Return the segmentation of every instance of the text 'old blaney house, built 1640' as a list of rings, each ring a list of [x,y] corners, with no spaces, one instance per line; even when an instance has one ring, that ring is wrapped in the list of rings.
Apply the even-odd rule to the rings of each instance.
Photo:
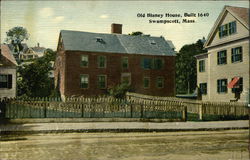
[[[122,24],[111,24],[111,34],[94,33],[86,32],[62,30],[60,33],[57,51],[57,56],[55,64],[55,84],[59,90],[62,97],[69,96],[93,96],[107,93],[107,89],[119,84],[125,82],[130,84],[133,92],[158,96],[175,96],[175,53],[174,48],[170,41],[166,41],[163,37],[155,37],[143,35],[139,36],[134,36],[122,34]]]

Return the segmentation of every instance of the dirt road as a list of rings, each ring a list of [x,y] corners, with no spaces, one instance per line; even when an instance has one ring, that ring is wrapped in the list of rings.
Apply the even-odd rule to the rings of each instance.
[[[180,132],[148,133],[68,133],[46,134],[42,134],[19,136],[1,137],[0,146],[0,159],[3,160],[249,160],[249,154],[248,150],[249,130],[230,130],[228,131],[214,131]]]

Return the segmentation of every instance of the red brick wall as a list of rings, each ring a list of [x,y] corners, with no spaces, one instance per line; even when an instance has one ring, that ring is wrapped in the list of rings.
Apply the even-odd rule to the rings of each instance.
[[[74,95],[78,96],[83,95],[89,96],[103,94],[107,93],[106,89],[97,89],[97,75],[107,75],[107,86],[110,87],[120,83],[121,81],[121,73],[131,73],[131,85],[134,90],[134,92],[143,94],[161,96],[175,96],[175,56],[157,56],[145,55],[129,54],[107,53],[96,53],[84,52],[70,51],[66,51],[65,55],[65,59],[62,63],[66,62],[65,67],[65,73],[61,72],[59,73],[65,74],[65,82],[62,77],[61,84],[65,85],[61,91],[66,96],[70,96]],[[160,57],[165,60],[163,69],[159,70],[154,69],[150,70],[146,70],[141,67],[141,57]],[[89,74],[89,89],[80,89],[80,74]],[[102,55],[106,56],[107,63],[106,68],[98,68],[97,63],[97,56]],[[80,66],[81,56],[84,54],[88,55],[89,59],[89,64],[87,68],[82,67]],[[165,78],[164,88],[160,89],[156,87],[156,80],[157,76],[161,76]],[[128,57],[129,65],[128,69],[122,69],[121,61],[121,57]],[[150,77],[150,88],[146,89],[143,86],[143,77],[145,76]],[[62,64],[61,71],[64,65]],[[63,75],[60,76],[64,77]]]
[[[57,55],[55,63],[54,77],[55,83],[55,87],[59,90],[62,95],[65,95],[65,52],[61,51],[57,53]]]

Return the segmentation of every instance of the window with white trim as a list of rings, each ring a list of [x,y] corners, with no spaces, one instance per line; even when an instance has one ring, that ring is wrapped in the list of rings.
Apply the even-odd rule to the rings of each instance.
[[[98,68],[106,68],[106,56],[98,56]]]
[[[205,60],[200,60],[199,63],[199,72],[205,72]]]
[[[128,67],[128,57],[122,57],[122,67],[123,69],[127,69]]]
[[[199,85],[201,93],[201,94],[206,95],[207,93],[207,83],[200,83]]]
[[[10,74],[0,74],[0,88],[6,88],[11,89],[12,87],[12,75]]]
[[[243,79],[241,76],[238,81],[235,85],[233,89],[232,87],[232,92],[234,93],[238,92],[242,92],[243,90]],[[233,77],[232,80],[234,79]]]
[[[232,63],[237,62],[241,62],[242,60],[242,47],[235,47],[237,48],[232,48],[231,50],[232,54],[231,61],[232,59]]]
[[[156,84],[157,88],[164,88],[164,78],[162,77],[157,77],[157,79]]]
[[[89,75],[85,74],[81,75],[80,76],[80,88],[86,89],[89,88]]]
[[[227,51],[226,50],[222,50],[222,51],[217,52],[217,64],[219,65],[223,64],[227,64]]]
[[[236,21],[235,21],[228,23],[220,26],[218,31],[219,33],[219,38],[222,38],[232,34],[236,33]]]
[[[97,78],[98,83],[97,84],[99,89],[105,89],[106,87],[106,83],[107,79],[106,81],[107,77],[106,75],[98,75]]]
[[[217,92],[220,93],[227,93],[227,79],[221,79],[217,80]]]
[[[88,67],[89,60],[88,59],[88,55],[81,55],[81,67]]]

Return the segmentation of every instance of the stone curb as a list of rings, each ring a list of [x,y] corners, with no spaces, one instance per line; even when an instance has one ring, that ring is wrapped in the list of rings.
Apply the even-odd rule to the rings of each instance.
[[[236,130],[249,129],[249,127],[230,127],[226,128],[203,128],[185,129],[147,129],[143,128],[129,129],[124,128],[114,129],[77,129],[59,130],[41,130],[17,131],[0,131],[0,134],[3,135],[9,135],[13,134],[17,135],[30,134],[38,134],[42,133],[46,134],[53,133],[98,133],[107,132],[120,133],[139,132],[173,132],[199,131],[215,131],[232,130]]]
[[[0,124],[17,124],[36,123],[76,123],[95,122],[154,122],[158,123],[165,122],[185,122],[185,121],[178,119],[154,119],[136,118],[23,118],[21,119],[0,119]]]

